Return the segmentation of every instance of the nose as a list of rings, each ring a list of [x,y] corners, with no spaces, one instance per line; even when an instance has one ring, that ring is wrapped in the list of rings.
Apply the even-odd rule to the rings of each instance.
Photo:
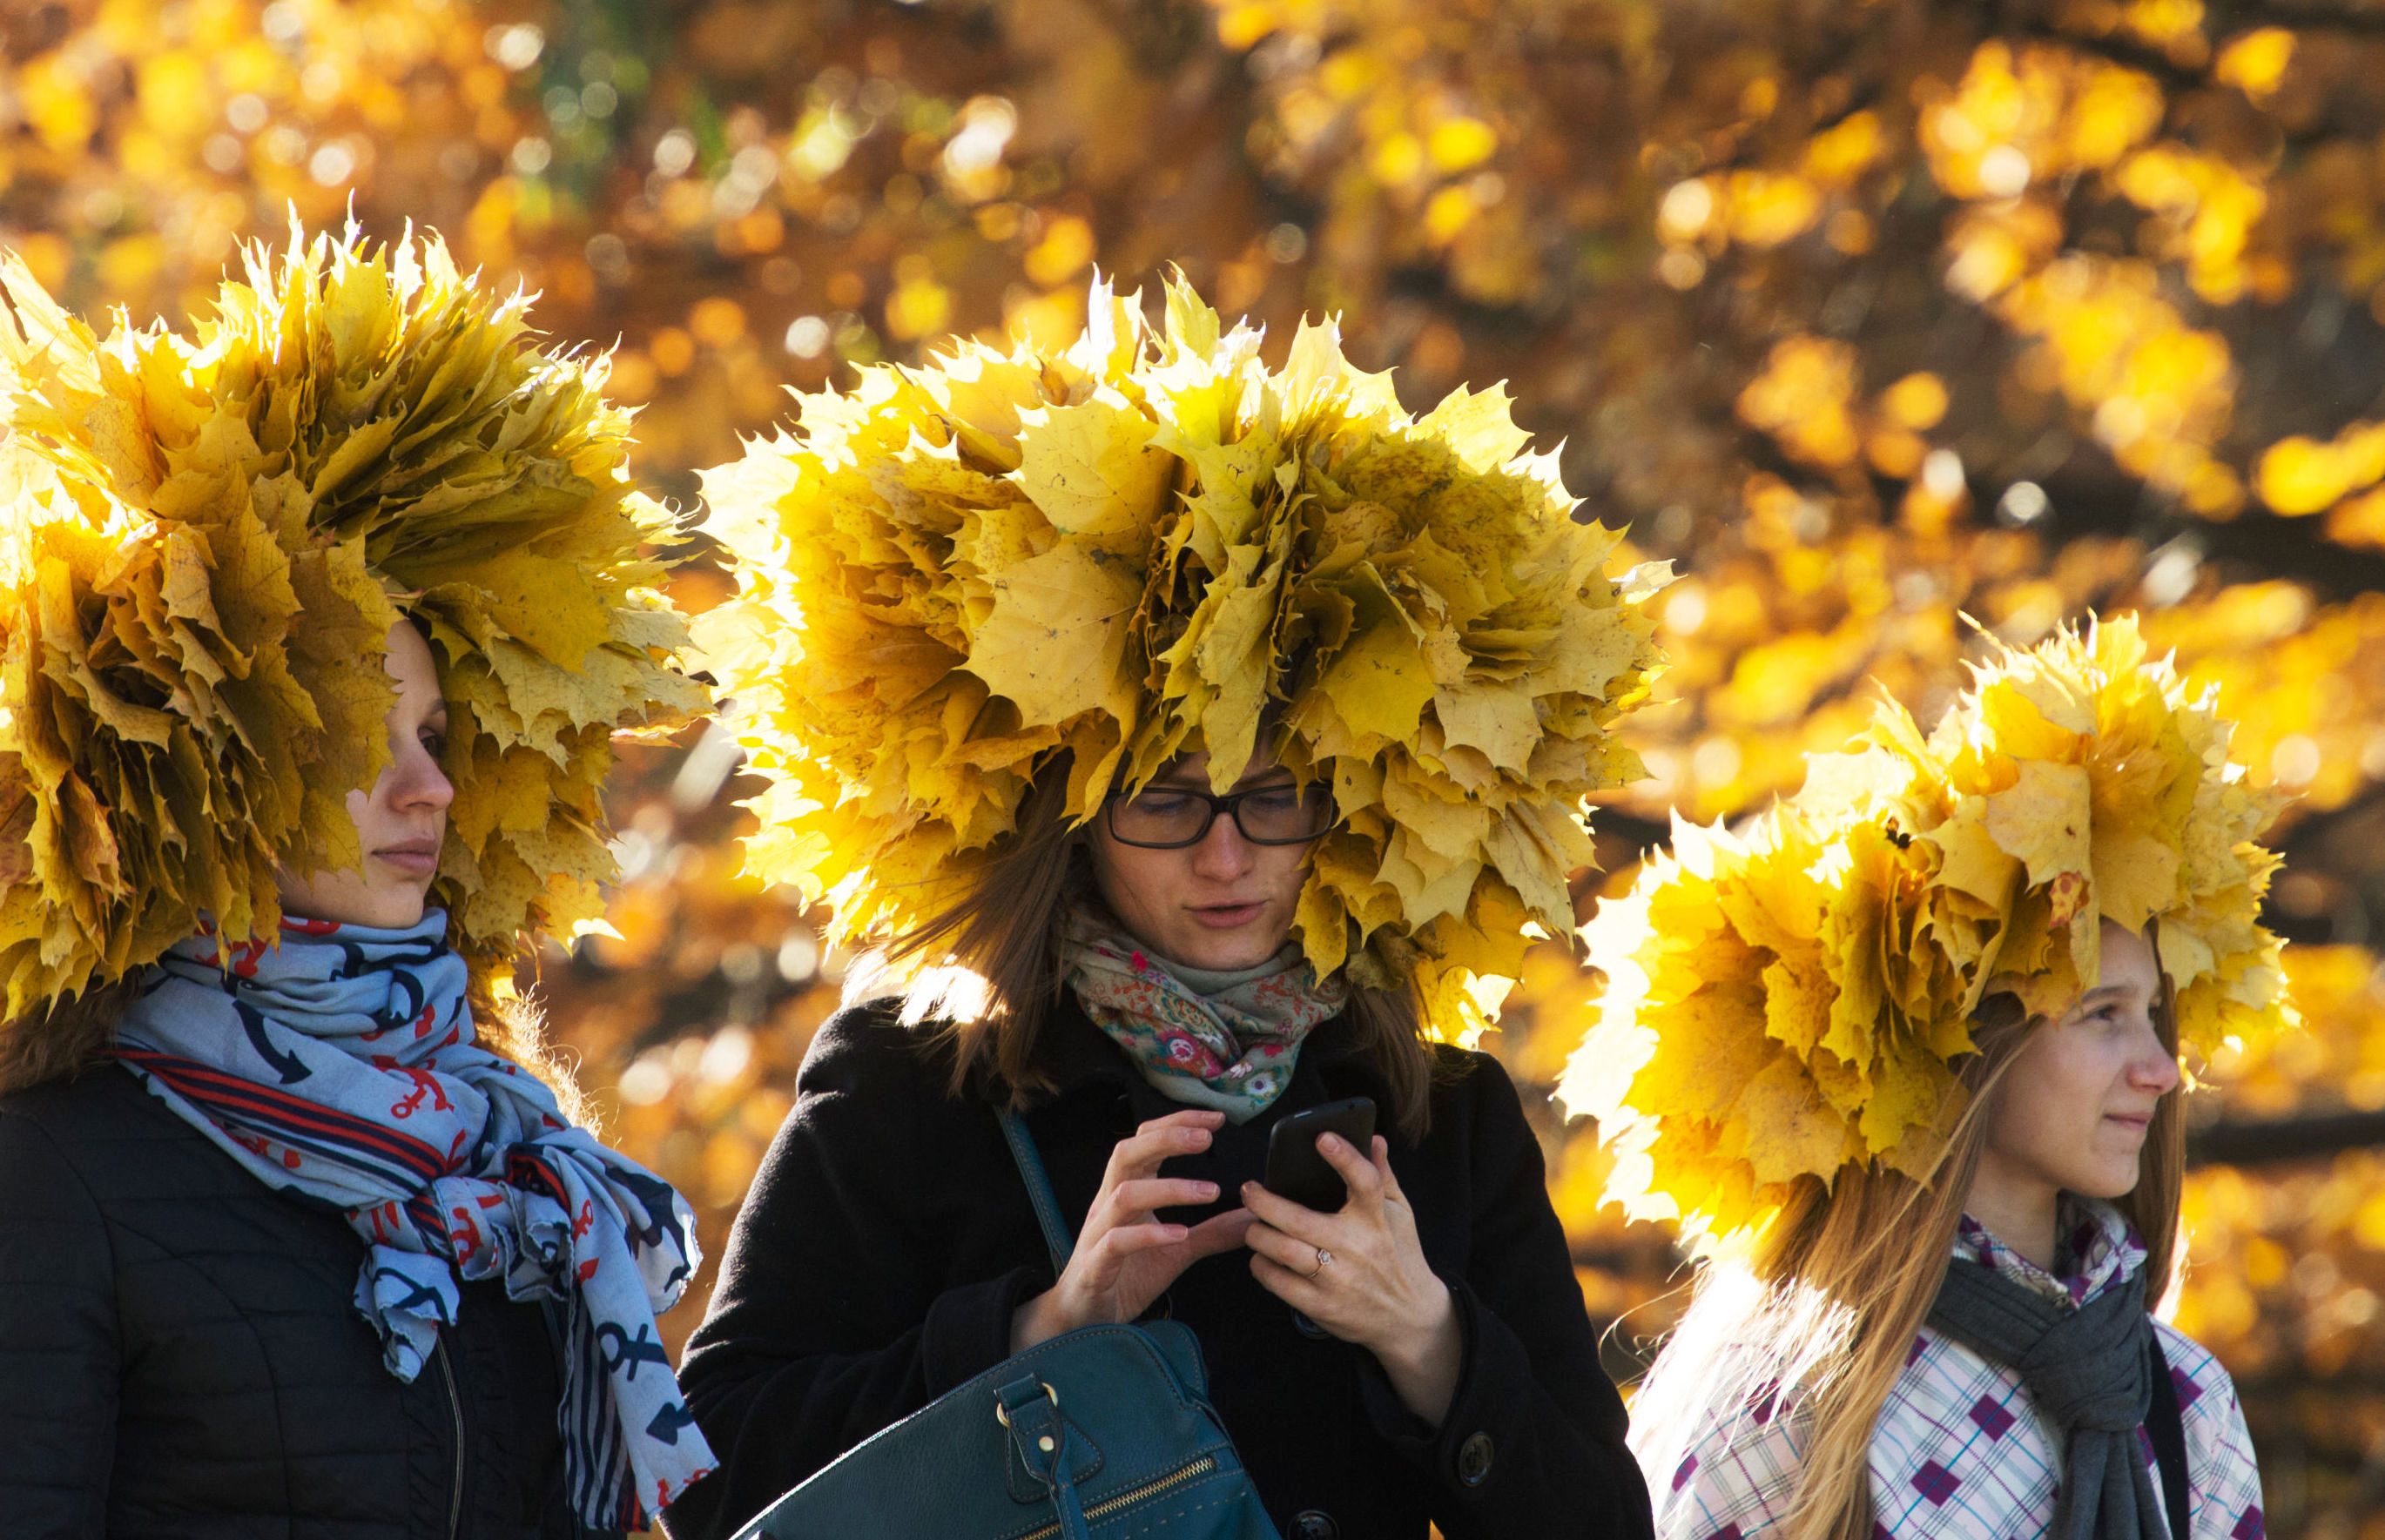
[[[2180,1084],[2182,1075],[2176,1053],[2162,1042],[2156,1029],[2148,1022],[2140,1035],[2138,1049],[2129,1062],[2129,1081],[2133,1087],[2156,1096],[2167,1094]]]
[[[395,760],[389,768],[388,800],[393,808],[403,811],[443,812],[452,804],[456,789],[435,758],[420,741],[409,739],[400,743]]]
[[[1214,820],[1207,833],[1192,849],[1192,868],[1196,875],[1211,878],[1229,879],[1241,876],[1250,869],[1254,862],[1253,847],[1243,837],[1233,817],[1221,812]]]

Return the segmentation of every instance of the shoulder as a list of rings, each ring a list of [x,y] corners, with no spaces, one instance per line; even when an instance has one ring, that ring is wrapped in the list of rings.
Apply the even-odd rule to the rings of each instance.
[[[2262,1499],[2259,1472],[2236,1389],[2228,1372],[2205,1348],[2166,1323],[2155,1322],[2155,1331],[2178,1400],[2193,1506],[2191,1527],[2198,1533],[2259,1534]]]
[[[934,1025],[908,1025],[901,1022],[899,1001],[875,1000],[841,1009],[817,1030],[797,1073],[794,1104],[780,1131],[780,1143],[788,1154],[808,1146],[828,1159],[878,1160],[898,1148],[915,1159],[946,1140],[962,1122],[983,1117],[980,1099],[968,1091],[956,1098],[950,1084],[950,1039]]]
[[[1636,1425],[1632,1440],[1655,1500],[1657,1534],[1664,1540],[1704,1540],[1722,1535],[1757,1536],[1768,1533],[1784,1517],[1799,1485],[1811,1417],[1802,1409],[1762,1390],[1750,1400],[1710,1398],[1686,1409],[1681,1420],[1689,1423],[1661,1448]],[[1744,1375],[1723,1374],[1721,1384],[1744,1384]]]
[[[2237,1394],[2230,1374],[2212,1353],[2190,1336],[2166,1323],[2155,1321],[2154,1327],[2163,1358],[2178,1398],[2182,1424],[2191,1444],[2199,1438],[2232,1438],[2243,1422]]]
[[[204,1142],[119,1066],[110,1062],[94,1066],[78,1075],[0,1095],[0,1169],[36,1159],[78,1171],[87,1181],[101,1182],[113,1171],[140,1169],[160,1146]]]
[[[0,1095],[0,1233],[39,1233],[44,1269],[104,1268],[110,1225],[146,1194],[156,1174],[176,1165],[186,1152],[171,1146],[205,1143],[167,1114],[162,1127],[156,1114],[164,1111],[121,1069],[103,1064],[76,1077]]]
[[[1519,1090],[1505,1066],[1488,1052],[1435,1043],[1430,1045],[1430,1132],[1426,1142],[1462,1150],[1477,1164],[1509,1164],[1529,1153],[1537,1161],[1541,1152]]]
[[[1490,1053],[1442,1043],[1428,1044],[1431,1068],[1431,1104],[1437,1124],[1444,1112],[1470,1120],[1521,1124],[1524,1114],[1519,1091],[1503,1063]]]
[[[936,1025],[906,1025],[900,1020],[900,1000],[882,998],[842,1008],[817,1030],[797,1074],[798,1098],[848,1096],[890,1097],[911,1093],[942,1093],[949,1072],[949,1051]]]

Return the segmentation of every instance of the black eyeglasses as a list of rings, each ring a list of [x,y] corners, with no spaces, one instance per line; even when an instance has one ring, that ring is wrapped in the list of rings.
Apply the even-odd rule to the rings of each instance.
[[[1285,846],[1309,843],[1326,834],[1334,820],[1330,792],[1321,783],[1304,787],[1286,784],[1264,786],[1220,796],[1179,786],[1151,786],[1131,796],[1112,795],[1103,812],[1110,835],[1121,844],[1148,849],[1178,849],[1194,846],[1206,838],[1219,813],[1230,815],[1242,838],[1256,846]]]

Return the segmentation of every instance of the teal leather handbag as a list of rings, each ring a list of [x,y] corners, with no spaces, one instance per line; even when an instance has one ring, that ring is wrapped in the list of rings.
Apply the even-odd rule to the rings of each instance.
[[[856,1446],[793,1489],[740,1531],[736,1540],[1279,1540],[1227,1433],[1209,1406],[1199,1343],[1188,1327],[1163,1322],[1088,1327],[1062,1335],[1010,1358]],[[1058,1276],[1074,1247],[1026,1124],[1005,1109],[999,1115]]]

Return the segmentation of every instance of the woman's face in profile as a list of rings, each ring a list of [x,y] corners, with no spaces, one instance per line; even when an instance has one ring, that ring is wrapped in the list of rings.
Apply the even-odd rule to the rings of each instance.
[[[346,803],[363,851],[360,867],[297,876],[285,869],[276,878],[281,905],[292,916],[381,928],[403,928],[419,923],[437,866],[454,789],[439,767],[447,728],[447,714],[430,646],[411,625],[401,620],[390,631],[384,664],[399,694],[386,719],[391,761],[370,790],[351,791]]]
[[[2117,1198],[2137,1185],[2142,1150],[2157,1104],[2180,1080],[2177,1056],[2163,1043],[2154,1017],[2160,1000],[2161,975],[2153,947],[2146,938],[2106,919],[2101,924],[2101,978],[2056,1022],[2038,1026],[2004,1076],[1991,1120],[1983,1162],[2016,1177],[2096,1198]]]
[[[1131,800],[1117,801],[1093,821],[1091,846],[1097,888],[1114,914],[1139,941],[1167,961],[1219,972],[1255,966],[1271,957],[1288,939],[1312,843],[1261,844],[1247,838],[1234,817],[1219,812],[1196,843],[1174,849],[1151,849],[1120,840],[1114,829],[1136,838],[1165,837],[1172,826],[1195,827],[1210,810],[1194,796],[1209,792],[1206,753],[1195,753],[1170,764]],[[1289,773],[1267,760],[1255,761],[1230,791],[1255,793],[1242,803],[1242,823],[1267,838],[1321,824],[1321,787],[1299,791]]]

